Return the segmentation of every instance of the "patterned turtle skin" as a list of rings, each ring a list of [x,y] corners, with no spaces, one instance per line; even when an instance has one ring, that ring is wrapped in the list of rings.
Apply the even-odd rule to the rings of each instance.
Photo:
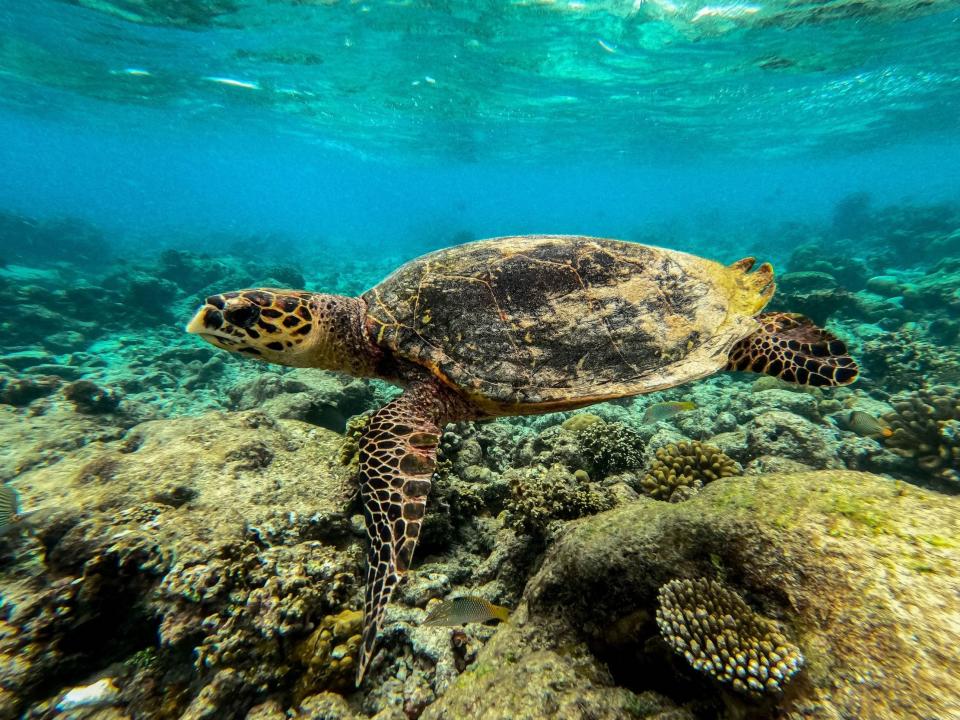
[[[359,440],[358,481],[369,543],[364,600],[364,628],[356,678],[359,686],[376,655],[377,639],[391,595],[410,568],[423,521],[442,429],[450,422],[571,409],[675,386],[725,369],[766,373],[800,385],[841,386],[855,381],[859,369],[840,340],[799,315],[761,312],[775,292],[772,267],[747,258],[728,266],[685,253],[623,241],[576,236],[527,236],[499,238],[444,249],[410,261],[359,298],[268,288],[234,291],[208,297],[186,328],[217,347],[266,362],[339,371],[359,377],[379,377],[404,387],[402,394],[373,413]]]

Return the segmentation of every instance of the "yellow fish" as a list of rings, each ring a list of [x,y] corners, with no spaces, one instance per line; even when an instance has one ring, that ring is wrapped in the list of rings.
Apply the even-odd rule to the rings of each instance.
[[[464,596],[445,600],[434,606],[422,624],[426,626],[456,626],[474,622],[485,622],[490,620],[507,621],[510,612],[508,608],[494,604],[483,598],[474,596]]]
[[[693,410],[697,407],[694,402],[686,401],[674,401],[672,402],[663,402],[657,403],[648,407],[643,415],[642,422],[646,424],[668,419],[680,413]]]
[[[890,437],[893,433],[890,427],[883,421],[864,411],[855,410],[850,412],[847,421],[849,429],[861,436],[869,437],[879,435],[885,437]]]

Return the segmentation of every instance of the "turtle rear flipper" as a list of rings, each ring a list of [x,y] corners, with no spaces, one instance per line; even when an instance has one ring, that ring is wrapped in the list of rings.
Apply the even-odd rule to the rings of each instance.
[[[422,381],[410,385],[404,393],[373,414],[359,442],[359,482],[369,543],[364,605],[364,622],[356,682],[358,687],[375,653],[377,636],[382,624],[385,610],[394,589],[409,568],[421,528],[442,428],[446,423],[467,418],[454,399],[432,381]]]
[[[803,315],[787,313],[764,313],[756,317],[761,326],[760,330],[736,344],[729,355],[727,370],[764,373],[792,383],[815,386],[835,386],[851,384],[858,377],[859,369],[855,361],[848,355],[846,345],[835,336],[819,327]]]

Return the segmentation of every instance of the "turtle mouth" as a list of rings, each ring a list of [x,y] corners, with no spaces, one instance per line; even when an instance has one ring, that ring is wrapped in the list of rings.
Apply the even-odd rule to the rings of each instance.
[[[207,332],[195,333],[202,339],[212,344],[226,346],[237,345],[237,340],[228,336]]]

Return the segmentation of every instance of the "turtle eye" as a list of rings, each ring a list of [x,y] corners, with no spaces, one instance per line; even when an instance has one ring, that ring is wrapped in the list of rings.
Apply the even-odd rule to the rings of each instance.
[[[215,309],[209,309],[205,311],[203,318],[203,326],[210,329],[217,329],[223,324],[223,317],[221,312]]]
[[[225,309],[224,316],[227,321],[232,324],[242,328],[249,328],[258,320],[260,313],[260,308],[252,304],[245,304],[239,307]]]

